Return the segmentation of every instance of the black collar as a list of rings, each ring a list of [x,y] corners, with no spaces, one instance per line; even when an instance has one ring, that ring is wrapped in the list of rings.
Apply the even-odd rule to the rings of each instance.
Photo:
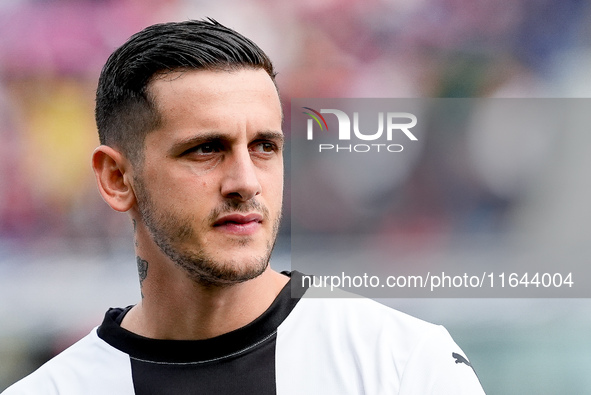
[[[260,316],[249,324],[233,331],[210,339],[202,340],[160,340],[143,337],[122,328],[120,324],[126,314],[132,306],[125,308],[112,308],[108,310],[102,323],[98,329],[98,336],[112,346],[136,359],[157,362],[182,363],[196,363],[214,360],[239,353],[250,348],[255,344],[265,341],[274,337],[278,326],[284,321],[294,308],[302,294],[301,272],[282,272],[290,277],[290,280],[281,291],[269,308]],[[298,297],[292,298],[292,286],[297,285],[296,291]]]

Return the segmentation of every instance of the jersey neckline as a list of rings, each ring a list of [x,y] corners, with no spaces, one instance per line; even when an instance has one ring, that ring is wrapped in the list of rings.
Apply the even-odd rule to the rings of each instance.
[[[245,326],[225,334],[213,338],[202,340],[169,340],[153,339],[138,335],[121,327],[120,323],[123,317],[132,306],[125,308],[112,308],[107,311],[103,321],[97,330],[98,336],[108,344],[136,359],[156,363],[205,363],[231,357],[246,351],[275,337],[277,328],[291,312],[300,299],[292,297],[292,287],[297,286],[296,290],[301,290],[301,273],[295,271],[291,272],[282,272],[291,278],[267,310],[253,321]]]

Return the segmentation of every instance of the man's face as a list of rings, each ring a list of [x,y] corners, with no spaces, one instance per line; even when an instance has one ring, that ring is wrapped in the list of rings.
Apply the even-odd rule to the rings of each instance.
[[[232,72],[199,70],[175,72],[156,78],[149,87],[162,118],[160,126],[146,136],[144,147],[144,159],[134,178],[134,188],[141,217],[159,248],[173,261],[183,267],[192,278],[200,283],[221,285],[241,282],[258,276],[266,269],[279,226],[282,202],[283,180],[283,143],[281,107],[275,86],[264,70],[242,69]]]

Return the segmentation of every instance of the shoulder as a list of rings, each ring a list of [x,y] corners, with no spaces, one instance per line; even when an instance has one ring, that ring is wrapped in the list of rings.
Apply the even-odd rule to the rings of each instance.
[[[338,338],[353,348],[363,349],[369,347],[375,351],[378,344],[381,353],[394,353],[396,359],[409,358],[413,351],[423,343],[432,338],[447,342],[451,339],[445,328],[414,317],[369,299],[348,297],[350,298],[302,298],[279,330],[309,331],[314,333],[318,336],[328,336],[333,340]]]
[[[386,306],[373,300],[336,288],[328,291],[321,287],[305,286],[304,276],[298,272],[294,272],[292,295],[300,297],[298,303],[284,323],[284,327],[294,327],[319,326],[330,329],[331,336],[338,334],[345,334],[352,336],[356,334],[373,335],[387,334],[388,339],[402,339],[406,345],[417,342],[429,333],[440,332],[442,328],[438,326]]]
[[[425,321],[384,305],[373,300],[342,292],[334,292],[335,298],[322,298],[308,297],[308,294],[300,300],[288,318],[284,322],[285,326],[292,326],[300,328],[307,326],[318,326],[326,329],[330,328],[331,336],[344,333],[349,336],[362,335],[365,339],[367,335],[379,336],[384,335],[393,341],[400,339],[405,345],[414,344],[429,336],[438,336],[447,332],[443,327]]]
[[[290,349],[290,358],[294,359],[297,354],[302,356],[301,362],[310,365],[309,355],[314,355],[315,368],[327,372],[326,366],[338,362],[339,372],[335,372],[334,382],[347,382],[351,386],[364,389],[364,393],[398,393],[402,394],[433,393],[483,394],[481,386],[466,356],[453,340],[445,328],[414,317],[366,298],[310,298],[304,297],[298,303],[290,315],[278,329],[278,347]],[[320,380],[326,386],[327,378],[326,373]]]
[[[106,393],[105,386],[109,386],[112,393],[118,393],[122,394],[133,393],[125,390],[127,383],[127,377],[131,375],[128,356],[110,346],[99,338],[95,328],[92,332],[58,355],[50,360],[28,376],[8,388],[2,395],[14,395],[37,394],[49,395],[88,394]]]

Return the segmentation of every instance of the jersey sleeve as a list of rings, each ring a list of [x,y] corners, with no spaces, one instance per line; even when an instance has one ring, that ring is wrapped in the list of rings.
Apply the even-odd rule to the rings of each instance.
[[[17,382],[5,390],[1,395],[31,395],[35,394],[40,395],[59,395],[55,386],[50,376],[46,374],[48,372],[41,370],[33,373],[24,379]]]
[[[401,379],[400,395],[422,394],[443,395],[476,395],[485,394],[474,369],[464,353],[451,337],[445,328],[441,326],[435,326],[431,332],[425,336],[423,340],[417,344],[408,361]]]
[[[95,328],[91,333],[63,352],[46,363],[34,372],[6,389],[1,395],[102,395],[106,394],[129,395],[134,394],[129,360],[129,356],[113,348],[98,338]]]

